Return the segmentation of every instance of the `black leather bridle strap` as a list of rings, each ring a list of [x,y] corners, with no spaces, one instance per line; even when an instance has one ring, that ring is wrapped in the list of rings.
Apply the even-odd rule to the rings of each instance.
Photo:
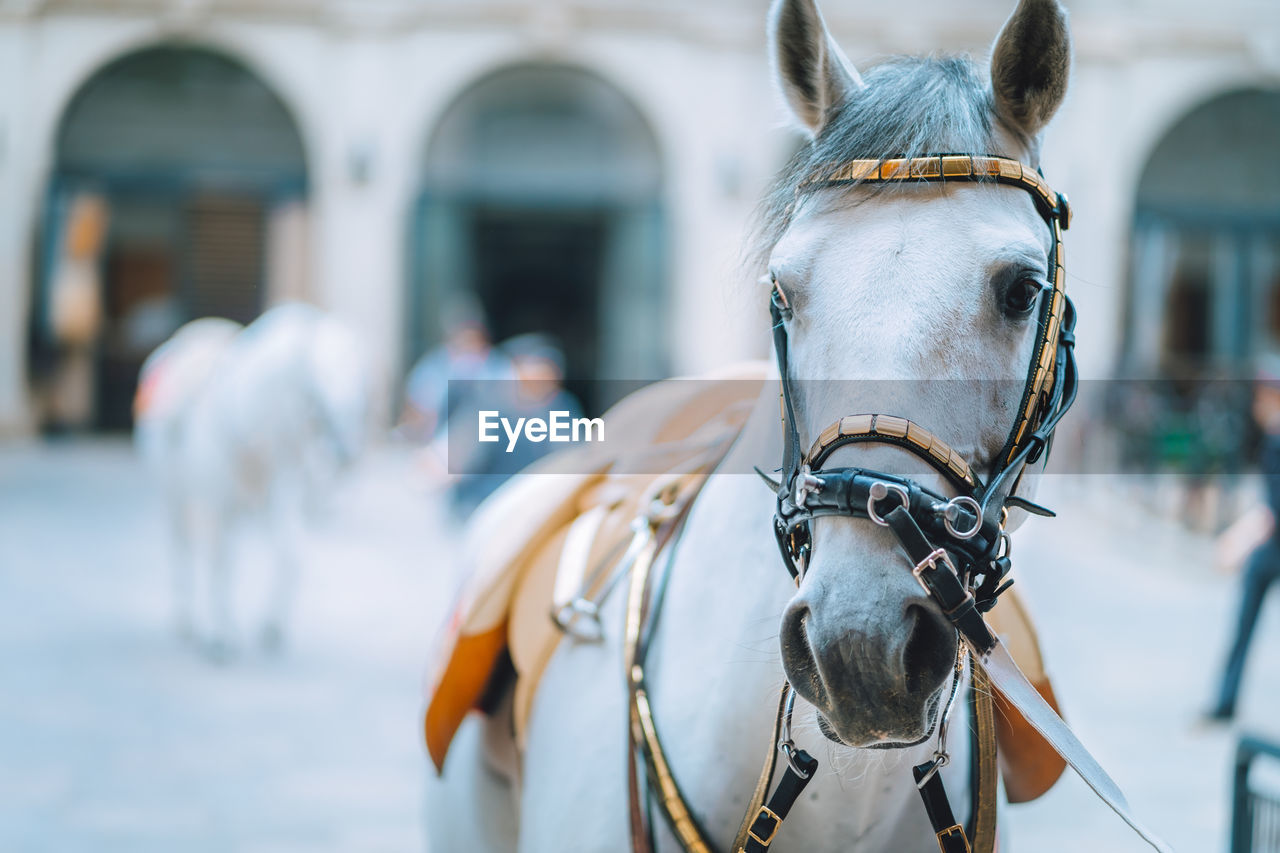
[[[803,455],[789,376],[788,343],[785,321],[790,319],[792,311],[782,290],[774,283],[770,298],[770,309],[773,342],[781,378],[782,410],[783,429],[785,433],[782,466],[782,488],[789,490],[795,485],[791,482],[799,468]]]
[[[884,517],[914,564],[912,574],[926,591],[938,604],[946,617],[980,654],[984,654],[995,646],[995,639],[978,609],[973,595],[956,571],[950,556],[945,549],[934,547],[928,540],[906,507],[897,506]]]
[[[939,773],[938,758],[912,768],[913,775],[937,840],[941,853],[972,853],[965,830],[956,820]]]
[[[752,821],[745,842],[735,853],[767,853],[782,823],[816,771],[819,763],[802,749],[797,749],[788,763],[783,776],[767,805],[761,807]]]

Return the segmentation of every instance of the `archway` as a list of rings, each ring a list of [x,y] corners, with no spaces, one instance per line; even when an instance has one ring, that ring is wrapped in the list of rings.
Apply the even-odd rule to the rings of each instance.
[[[1196,475],[1195,496],[1212,473],[1237,471],[1245,458],[1252,430],[1249,414],[1250,385],[1247,380],[1258,357],[1280,352],[1280,162],[1280,93],[1254,89],[1224,93],[1193,109],[1172,126],[1154,148],[1140,176],[1134,210],[1125,341],[1120,368],[1125,375],[1166,380],[1123,385],[1117,411],[1120,424],[1130,443],[1128,456],[1143,469],[1182,470]]]
[[[569,385],[591,409],[607,404],[613,395],[591,379],[653,379],[667,368],[663,315],[665,250],[659,148],[646,122],[629,100],[609,83],[583,70],[563,66],[527,65],[504,69],[473,84],[457,98],[438,123],[424,156],[422,193],[412,223],[409,352],[411,361],[441,340],[453,300],[470,297],[481,305],[495,340],[531,331],[549,333],[564,348]]]
[[[45,206],[33,315],[33,385],[44,400],[44,425],[94,426],[100,429],[127,428],[138,369],[146,355],[181,323],[202,316],[224,316],[244,323],[254,319],[270,299],[302,295],[304,272],[306,162],[299,130],[285,105],[261,79],[237,61],[217,52],[188,46],[158,46],[131,53],[104,66],[79,89],[62,115]],[[64,328],[68,293],[75,293],[76,276],[96,282],[81,291],[88,323],[77,341]],[[96,310],[89,294],[100,293]]]
[[[1280,160],[1280,92],[1245,90],[1220,95],[1187,113],[1161,138],[1147,162],[1138,185],[1134,216],[1126,342],[1124,366],[1139,372],[1185,377],[1238,372],[1261,353],[1280,352]]]

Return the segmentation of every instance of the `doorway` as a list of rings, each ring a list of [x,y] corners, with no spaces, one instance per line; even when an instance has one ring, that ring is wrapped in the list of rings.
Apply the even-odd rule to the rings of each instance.
[[[600,379],[660,379],[667,367],[665,336],[665,242],[660,163],[654,137],[639,112],[618,90],[590,72],[565,66],[529,65],[502,70],[472,85],[449,107],[433,134],[424,162],[424,185],[410,232],[409,363],[442,341],[452,299],[478,301],[495,342],[530,331],[551,335],[565,353],[567,387],[593,412],[613,403],[615,395]]]
[[[33,386],[38,398],[62,403],[42,407],[42,427],[108,430],[129,429],[138,370],[149,353],[186,321],[211,315],[249,323],[267,306],[267,254],[272,212],[306,196],[306,164],[298,128],[280,99],[252,71],[221,53],[183,46],[159,46],[128,54],[98,71],[75,95],[61,118],[53,173],[47,190],[32,322]],[[78,264],[97,293],[97,323],[86,340],[67,341],[55,317],[69,271]],[[76,258],[72,248],[76,209],[91,198],[106,220],[100,242]],[[89,377],[74,387],[66,387],[66,375]]]

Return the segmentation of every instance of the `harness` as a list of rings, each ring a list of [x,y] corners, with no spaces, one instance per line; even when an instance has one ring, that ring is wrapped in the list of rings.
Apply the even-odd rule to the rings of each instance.
[[[1009,537],[1004,528],[1010,507],[1052,517],[1052,512],[1011,494],[1025,465],[1037,463],[1049,449],[1054,429],[1076,397],[1078,380],[1074,356],[1076,310],[1066,295],[1062,232],[1070,225],[1071,211],[1065,196],[1052,190],[1036,170],[1004,157],[942,154],[907,159],[853,160],[802,184],[798,192],[826,187],[899,183],[993,182],[1026,190],[1050,230],[1049,289],[1041,298],[1036,339],[1016,417],[986,483],[964,458],[925,427],[890,414],[852,414],[826,427],[808,451],[803,450],[795,414],[787,330],[792,308],[775,280],[770,295],[773,341],[780,374],[784,449],[779,481],[758,472],[776,492],[774,531],[785,567],[799,585],[813,556],[812,520],[826,515],[860,518],[891,529],[912,565],[912,574],[953,625],[961,640],[951,700],[969,659],[975,744],[968,826],[956,822],[938,771],[946,762],[946,719],[951,699],[938,712],[939,746],[932,758],[912,771],[942,853],[990,853],[995,843],[995,751],[990,693],[993,685],[1121,817],[1157,850],[1169,849],[1133,817],[1123,794],[1028,682],[983,617],[1012,582]],[[625,657],[630,697],[630,809],[633,851],[654,849],[647,805],[654,802],[685,850],[696,853],[713,851],[672,775],[649,706],[643,666],[685,513],[705,478],[659,493],[639,520],[627,613]],[[766,760],[731,853],[767,853],[793,805],[818,769],[818,761],[793,742],[790,732],[795,690],[784,684]],[[946,498],[904,476],[856,467],[824,467],[836,449],[859,442],[899,446],[928,462],[957,492]],[[664,568],[654,572],[654,562],[669,542]],[[786,759],[781,779],[774,785],[779,754]]]

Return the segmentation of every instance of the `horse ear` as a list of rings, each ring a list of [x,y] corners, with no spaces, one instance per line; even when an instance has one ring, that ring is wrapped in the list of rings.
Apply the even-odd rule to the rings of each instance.
[[[811,136],[816,136],[825,124],[831,110],[864,86],[856,70],[831,37],[814,0],[776,0],[770,13],[769,32],[776,77],[793,115]]]
[[[997,38],[991,60],[991,74],[995,108],[1004,122],[1032,139],[1047,124],[1060,105],[1066,93],[1071,63],[1071,46],[1066,11],[1057,0],[1021,0]]]

